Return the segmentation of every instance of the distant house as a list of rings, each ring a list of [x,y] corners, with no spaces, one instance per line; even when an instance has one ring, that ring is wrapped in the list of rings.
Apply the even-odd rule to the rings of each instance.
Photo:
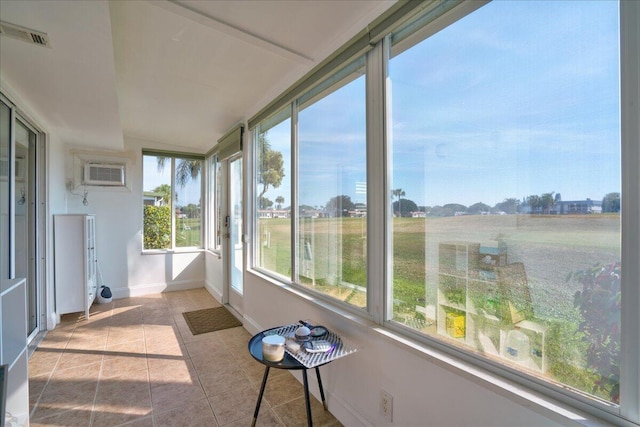
[[[556,201],[554,207],[555,213],[560,214],[583,214],[602,213],[602,201],[595,201],[588,198],[586,200],[572,201]]]
[[[411,212],[411,217],[414,218],[426,218],[426,212],[420,211],[414,211],[416,212]]]
[[[563,201],[557,196],[553,205],[549,210],[548,214],[587,214],[602,213],[602,201],[596,201],[588,198],[585,200]],[[520,206],[519,210],[521,214],[541,214],[545,212],[541,206],[532,209],[530,205],[525,202]]]
[[[290,214],[289,210],[265,209],[264,209],[262,210],[258,210],[258,218],[262,219],[275,218],[289,218]]]
[[[153,192],[147,191],[149,192],[143,192],[143,204],[145,205],[156,206],[163,206],[167,204],[165,200],[164,199],[164,194],[160,193]]]

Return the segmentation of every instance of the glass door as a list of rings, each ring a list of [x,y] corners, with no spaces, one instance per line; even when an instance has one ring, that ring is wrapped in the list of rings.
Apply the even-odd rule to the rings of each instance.
[[[11,170],[10,166],[11,156],[11,128],[12,124],[10,107],[0,100],[0,279],[5,280],[11,279],[13,275],[11,257],[11,240],[12,236],[9,219],[11,211],[10,206],[11,193],[10,189],[11,185]],[[2,287],[1,291],[5,291]]]
[[[15,133],[15,167],[14,172],[15,186],[15,257],[16,277],[27,277],[27,306],[28,310],[27,329],[28,335],[38,331],[38,325],[39,294],[36,271],[36,220],[37,216],[36,193],[36,133],[20,120],[16,120]]]
[[[44,210],[38,207],[44,204],[44,154],[45,146],[43,134],[21,117],[12,103],[1,96],[0,106],[0,278],[3,282],[3,288],[9,280],[26,279],[27,327],[27,335],[29,343],[44,328],[42,324],[45,318],[44,291],[44,255],[45,239]]]
[[[227,228],[226,232],[227,252],[226,274],[227,284],[225,291],[227,293],[229,305],[241,315],[243,311],[243,237],[243,196],[242,173],[242,156],[233,157],[228,160],[228,181],[227,214],[225,224]]]

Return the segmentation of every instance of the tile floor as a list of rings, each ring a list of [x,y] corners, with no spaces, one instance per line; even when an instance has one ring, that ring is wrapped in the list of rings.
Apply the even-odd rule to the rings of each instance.
[[[57,328],[49,332],[29,360],[29,375],[31,426],[120,426],[143,427],[178,426],[250,426],[264,368],[249,355],[246,345],[251,335],[241,327],[193,336],[180,313],[220,305],[204,288],[116,300],[108,304],[93,304],[89,321],[79,314],[65,315]],[[287,371],[271,369],[258,421],[259,426],[305,426],[306,418],[302,385]],[[314,426],[338,426],[342,425],[313,398],[312,407]]]

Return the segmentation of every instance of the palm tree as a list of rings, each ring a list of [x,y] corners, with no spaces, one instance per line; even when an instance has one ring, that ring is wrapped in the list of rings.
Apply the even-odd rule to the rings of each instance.
[[[162,184],[160,185],[151,191],[155,193],[162,195],[162,203],[165,205],[171,205],[172,194],[171,187],[169,184]]]
[[[275,200],[277,204],[277,208],[278,210],[281,209],[282,205],[283,204],[285,200],[283,196],[277,196]]]
[[[398,207],[399,215],[402,216],[401,201],[401,197],[405,196],[405,191],[400,188],[397,189],[393,190],[392,191],[392,197],[397,197],[398,199]]]
[[[180,159],[176,158],[177,163],[176,166],[176,183],[182,187],[184,187],[191,179],[195,179],[199,176],[203,161],[194,159]],[[164,169],[165,161],[170,158],[158,156],[157,159],[157,167],[160,172]]]

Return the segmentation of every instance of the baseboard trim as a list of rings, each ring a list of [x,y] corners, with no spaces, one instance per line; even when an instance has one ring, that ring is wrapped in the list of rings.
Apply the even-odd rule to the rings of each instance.
[[[204,287],[204,281],[173,281],[175,282],[150,284],[116,288],[111,288],[114,299],[143,296],[147,295],[180,290],[196,289]]]
[[[204,288],[219,302],[222,303],[223,296],[221,292],[217,289],[207,280],[205,280]]]

